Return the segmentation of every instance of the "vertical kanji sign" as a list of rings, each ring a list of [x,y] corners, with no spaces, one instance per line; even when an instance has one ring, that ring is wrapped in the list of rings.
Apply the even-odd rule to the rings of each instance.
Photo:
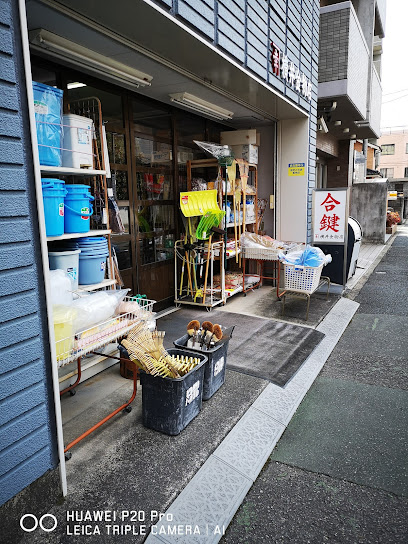
[[[347,198],[347,189],[324,189],[324,190],[314,190],[314,201],[313,242],[320,244],[344,244],[346,241],[346,230],[348,221]]]

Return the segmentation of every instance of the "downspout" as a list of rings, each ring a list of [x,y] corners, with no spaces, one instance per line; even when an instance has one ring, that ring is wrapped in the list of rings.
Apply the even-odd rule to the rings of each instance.
[[[48,269],[47,244],[42,196],[41,175],[38,151],[36,127],[35,123],[34,100],[32,86],[31,66],[27,25],[27,19],[25,5],[25,0],[19,0],[19,10],[24,68],[24,72],[27,91],[29,118],[33,163],[36,196],[39,220],[40,243],[44,276],[49,338],[49,342],[51,347],[51,356],[52,378],[56,419],[57,439],[61,488],[62,488],[63,496],[67,496],[67,484],[63,437],[62,419],[56,353],[53,347],[55,345],[54,328],[52,317],[52,310]]]

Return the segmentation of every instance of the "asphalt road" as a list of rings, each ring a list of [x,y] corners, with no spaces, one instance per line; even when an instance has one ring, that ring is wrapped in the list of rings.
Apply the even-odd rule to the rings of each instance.
[[[408,349],[407,340],[408,318],[408,227],[400,227],[399,233],[388,251],[354,300],[360,303],[360,308],[332,353],[323,370],[309,391],[255,483],[241,505],[221,542],[225,544],[287,543],[294,544],[313,543],[333,543],[396,544],[408,541],[408,421]]]

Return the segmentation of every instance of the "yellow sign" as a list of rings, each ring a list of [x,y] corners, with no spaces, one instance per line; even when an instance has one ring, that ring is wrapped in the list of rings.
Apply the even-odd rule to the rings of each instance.
[[[288,175],[291,176],[304,176],[305,174],[305,163],[289,163],[288,168]]]
[[[389,191],[388,194],[388,200],[397,200],[397,191]]]

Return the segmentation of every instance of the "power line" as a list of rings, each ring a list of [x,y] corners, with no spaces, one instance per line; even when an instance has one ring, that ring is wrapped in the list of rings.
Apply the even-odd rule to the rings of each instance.
[[[386,104],[402,99],[406,97],[407,95],[408,97],[408,93],[406,93],[406,94],[396,98],[389,100],[385,102],[382,102],[383,105]]]
[[[399,93],[401,92],[408,91],[408,88],[407,88],[387,93],[384,93],[383,96],[386,96]]]

